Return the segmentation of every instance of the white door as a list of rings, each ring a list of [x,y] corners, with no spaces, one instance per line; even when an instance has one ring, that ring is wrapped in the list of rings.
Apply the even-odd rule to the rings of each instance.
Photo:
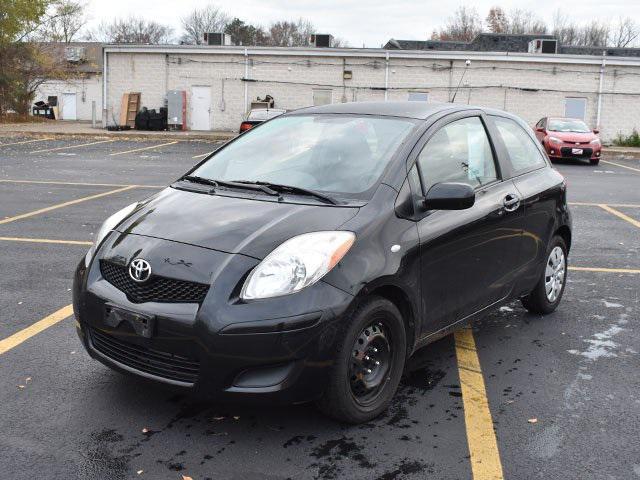
[[[193,86],[191,89],[190,116],[191,130],[210,130],[211,128],[210,118],[211,108],[211,86]]]
[[[77,114],[76,93],[63,93],[62,98],[62,120],[77,120]]]

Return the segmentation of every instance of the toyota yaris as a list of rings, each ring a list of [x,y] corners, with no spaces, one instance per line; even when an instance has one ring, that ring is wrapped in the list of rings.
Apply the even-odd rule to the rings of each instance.
[[[368,421],[385,410],[396,391],[407,359],[418,349],[505,302],[520,298],[526,308],[539,314],[551,313],[559,304],[565,285],[572,229],[564,179],[550,165],[539,142],[523,121],[504,112],[450,104],[391,103],[341,104],[297,110],[269,121],[234,139],[156,195],[126,207],[105,221],[93,246],[77,267],[73,291],[78,333],[90,356],[115,369],[220,399],[254,399],[262,401],[292,403],[315,400],[324,413],[352,423]]]

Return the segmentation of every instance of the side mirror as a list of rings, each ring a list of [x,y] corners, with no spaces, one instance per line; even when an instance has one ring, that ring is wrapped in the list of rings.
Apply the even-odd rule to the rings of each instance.
[[[600,133],[599,129],[595,128],[594,130],[593,128],[593,132],[594,134],[598,134]]]
[[[544,133],[544,131],[545,131],[543,127],[538,127],[535,129],[537,132]]]
[[[427,193],[423,201],[423,207],[427,210],[460,210],[467,209],[473,206],[475,202],[475,193],[472,187],[464,183],[456,183],[450,182],[448,183],[438,183],[432,186]]]

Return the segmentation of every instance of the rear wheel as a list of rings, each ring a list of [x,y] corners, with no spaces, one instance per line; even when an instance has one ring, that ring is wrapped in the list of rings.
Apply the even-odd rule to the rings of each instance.
[[[528,310],[534,313],[543,314],[547,314],[553,312],[560,303],[565,287],[567,271],[567,247],[561,236],[554,236],[547,252],[546,261],[541,277],[538,283],[531,293],[521,299],[523,306]]]
[[[339,341],[338,348],[326,391],[318,402],[318,407],[327,415],[344,422],[353,423],[361,423],[373,419],[387,408],[397,389],[403,371],[406,352],[406,339],[403,319],[397,308],[388,300],[378,297],[371,297],[359,306],[345,323],[342,332],[338,334]]]

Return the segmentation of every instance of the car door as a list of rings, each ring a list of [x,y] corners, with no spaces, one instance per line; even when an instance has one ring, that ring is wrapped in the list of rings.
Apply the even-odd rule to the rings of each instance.
[[[512,118],[492,115],[489,120],[495,125],[496,141],[503,143],[511,176],[521,198],[524,211],[522,250],[518,262],[521,267],[519,277],[520,289],[526,291],[534,286],[539,276],[539,267],[544,263],[547,245],[554,228],[557,212],[564,208],[565,184],[561,175],[549,166],[541,149],[524,126]]]
[[[422,335],[428,335],[470,316],[507,297],[513,289],[515,279],[513,268],[520,254],[522,226],[522,208],[513,182],[502,180],[495,150],[486,129],[486,119],[483,114],[466,112],[446,117],[433,126],[425,135],[424,144],[415,158],[424,195],[434,184],[445,182],[463,182],[473,186],[476,196],[475,204],[470,209],[453,211],[435,210],[426,212],[424,217],[418,221],[420,244],[421,281],[424,318]]]

